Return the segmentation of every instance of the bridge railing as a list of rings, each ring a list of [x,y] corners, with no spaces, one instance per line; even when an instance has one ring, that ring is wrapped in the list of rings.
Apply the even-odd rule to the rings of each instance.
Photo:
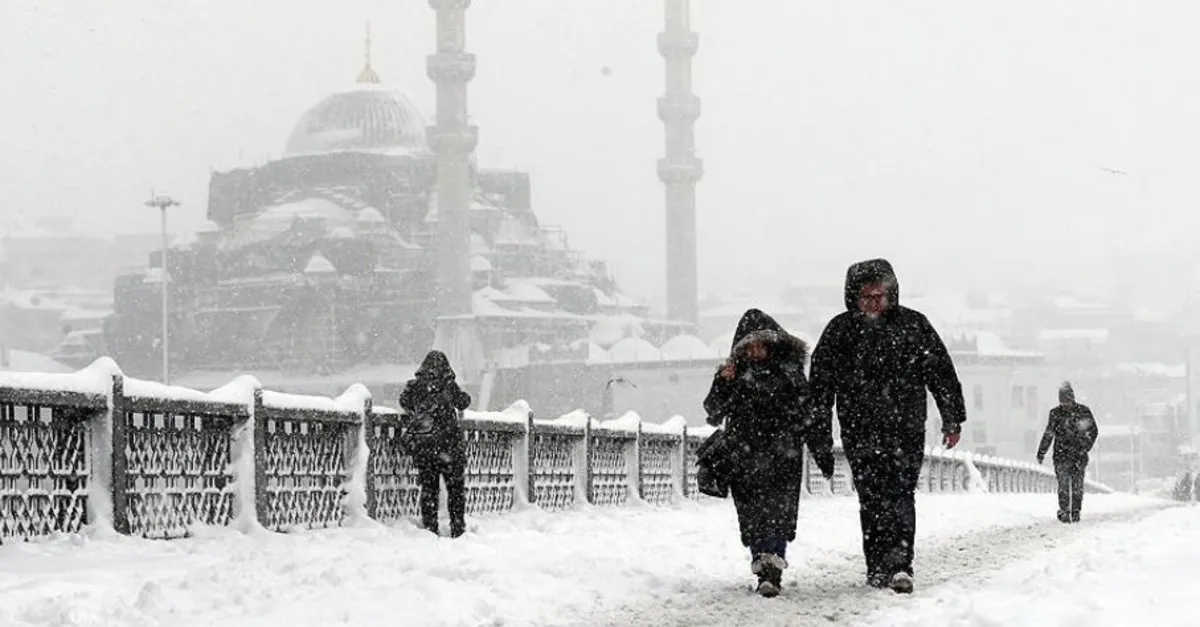
[[[366,387],[354,385],[338,398],[284,394],[264,390],[248,375],[208,393],[125,377],[111,360],[103,359],[75,375],[0,374],[0,543],[78,532],[86,525],[149,538],[179,538],[210,525],[279,531],[337,526],[362,518],[390,522],[418,517],[419,492],[414,469],[399,440],[401,416],[397,410],[374,405]],[[644,423],[636,414],[601,422],[580,411],[554,420],[536,420],[529,405],[521,401],[501,412],[465,412],[467,510],[471,514],[498,513],[532,505],[551,511],[583,505],[618,506],[636,502],[663,504],[700,497],[696,488],[696,449],[714,430],[688,427],[680,416],[663,424]],[[928,450],[919,485],[923,492],[1053,492],[1053,472],[1035,465],[955,452]],[[803,492],[805,496],[854,494],[845,454],[838,448],[834,480],[827,483],[809,462]],[[1110,491],[1100,484],[1088,483],[1089,491]]]

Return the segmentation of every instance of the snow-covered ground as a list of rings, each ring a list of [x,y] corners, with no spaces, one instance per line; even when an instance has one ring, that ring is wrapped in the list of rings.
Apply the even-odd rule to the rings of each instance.
[[[1005,620],[987,623],[964,617],[960,624],[1038,624],[1033,608],[1073,604],[1086,611],[1116,600],[1013,602],[1025,590],[1066,594],[1076,589],[1036,565],[1057,560],[1082,564],[1061,574],[1064,581],[1108,564],[1127,564],[1140,555],[1148,567],[1177,553],[1167,548],[1151,551],[1148,542],[1192,542],[1159,532],[1130,545],[1138,529],[1175,528],[1195,509],[1155,513],[1165,502],[1127,496],[1088,496],[1083,524],[1066,528],[1053,521],[1053,496],[946,495],[920,497],[917,568],[918,595],[906,598],[864,588],[855,500],[843,498],[816,499],[803,502],[798,542],[791,547],[784,596],[768,601],[749,593],[748,557],[739,543],[731,502],[687,503],[674,508],[587,509],[553,514],[531,511],[474,519],[471,533],[458,540],[434,537],[410,526],[339,529],[289,535],[247,536],[224,529],[177,542],[80,538],[0,547],[0,626],[282,626],[651,624],[655,625],[818,624],[857,622],[930,624],[922,616],[969,616],[975,608],[995,606]],[[993,575],[1006,587],[992,592],[985,579]],[[1178,566],[1195,558],[1195,549],[1188,557],[1179,552]],[[1050,547],[1063,547],[1045,557],[1035,554]],[[972,604],[973,594],[988,600],[986,605]],[[1200,530],[1200,523],[1188,522],[1191,533]],[[1123,585],[1109,580],[1104,591]],[[1088,559],[1070,555],[1089,550]],[[1183,603],[1186,591],[1171,596]],[[1039,616],[1054,619],[1048,608]]]
[[[1197,574],[1200,563],[1200,510],[1190,507],[1178,507],[1135,521],[1094,526],[1054,538],[1047,543],[1054,548],[1015,562],[982,577],[950,581],[903,606],[874,617],[867,624],[890,627],[936,625],[961,626],[1021,625],[1055,627],[1101,627],[1152,624],[1158,627],[1193,627],[1200,624],[1200,601]]]

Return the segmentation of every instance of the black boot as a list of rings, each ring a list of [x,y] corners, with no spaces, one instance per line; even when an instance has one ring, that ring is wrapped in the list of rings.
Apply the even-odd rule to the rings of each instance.
[[[1060,510],[1057,514],[1057,518],[1059,522],[1064,523],[1071,523],[1071,518],[1069,513],[1065,511]]]
[[[782,586],[782,570],[788,566],[786,560],[774,554],[764,553],[757,556],[752,563],[752,572],[758,576],[758,582],[757,593],[766,598],[773,598],[780,593]]]
[[[914,589],[914,582],[912,576],[905,572],[898,572],[890,579],[889,586],[896,594],[911,594]]]

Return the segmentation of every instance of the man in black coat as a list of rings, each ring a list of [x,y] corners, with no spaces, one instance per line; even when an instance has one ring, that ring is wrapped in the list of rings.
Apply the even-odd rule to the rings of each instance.
[[[786,566],[786,546],[795,539],[803,468],[802,448],[806,441],[820,470],[827,476],[833,473],[832,439],[813,438],[806,434],[808,386],[804,371],[808,348],[803,341],[786,332],[774,319],[756,308],[746,311],[737,327],[729,358],[718,370],[704,403],[710,425],[725,425],[727,459],[721,461],[729,469],[729,488],[736,508],[742,544],[751,550],[751,571],[759,577],[758,593],[768,598],[780,594],[782,573]]]
[[[413,378],[407,382],[399,398],[399,404],[406,412],[403,441],[418,473],[421,515],[424,528],[438,534],[438,505],[440,480],[445,480],[452,538],[460,536],[465,532],[465,478],[466,456],[463,432],[458,419],[458,412],[470,407],[471,397],[459,387],[448,359],[444,353],[434,350],[428,354]]]
[[[845,283],[845,312],[835,317],[825,329],[814,352],[811,373],[813,419],[817,426],[830,431],[835,403],[843,443],[858,494],[868,585],[879,588],[890,587],[898,593],[909,593],[913,590],[912,566],[915,531],[915,491],[923,461],[928,391],[932,393],[942,419],[943,443],[949,448],[957,444],[966,417],[961,385],[944,343],[923,313],[899,305],[899,288],[893,268],[887,260],[877,259],[851,265]]]
[[[1098,436],[1098,428],[1090,408],[1075,401],[1075,395],[1070,382],[1064,382],[1059,391],[1059,405],[1051,409],[1047,426],[1037,452],[1037,460],[1040,465],[1053,442],[1054,447],[1053,460],[1058,483],[1059,502],[1058,521],[1065,523],[1079,522],[1084,490],[1084,480],[1090,452]]]

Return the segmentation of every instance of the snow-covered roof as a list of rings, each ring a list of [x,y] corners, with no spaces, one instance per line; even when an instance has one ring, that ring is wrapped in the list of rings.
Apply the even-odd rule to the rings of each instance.
[[[1187,369],[1186,364],[1169,364],[1145,362],[1146,363],[1122,363],[1115,366],[1115,369],[1120,372],[1137,376],[1171,378],[1177,378],[1181,379],[1186,377]]]
[[[1105,328],[1086,328],[1084,329],[1053,329],[1043,330],[1039,332],[1039,338],[1046,340],[1077,340],[1082,339],[1096,341],[1106,341],[1110,335],[1110,331]]]
[[[382,224],[386,223],[386,218],[378,210],[373,207],[367,207],[358,213],[356,220],[360,223],[369,224]]]
[[[0,371],[15,372],[63,374],[75,372],[74,369],[59,362],[48,356],[28,351],[14,349],[7,351],[6,359],[0,357]]]
[[[478,255],[473,255],[470,260],[470,268],[472,272],[489,272],[493,270],[493,266],[485,257]]]
[[[304,274],[336,274],[336,269],[332,263],[321,253],[317,252],[312,255],[304,270]]]
[[[538,304],[555,304],[557,301],[540,288],[533,284],[525,281],[514,280],[508,281],[505,287],[505,293],[508,299],[494,299],[497,300],[505,300],[516,302]]]
[[[293,156],[345,151],[400,153],[406,154],[425,151],[425,121],[420,112],[406,95],[394,89],[372,84],[356,84],[349,90],[333,94],[316,104],[299,119],[287,141],[285,156]]]
[[[679,360],[708,359],[715,358],[722,354],[718,352],[704,342],[701,338],[688,334],[681,334],[672,338],[661,347],[660,351],[664,360]]]
[[[973,340],[975,345],[975,354],[981,357],[1013,357],[1024,358],[1045,356],[1037,351],[1029,351],[1010,348],[998,334],[990,331],[976,331],[965,335],[967,339]]]
[[[616,316],[602,316],[595,318],[596,322],[590,333],[589,339],[603,347],[610,347],[623,339],[632,337],[639,338],[645,334],[642,319],[631,315],[620,315]]]
[[[491,248],[483,237],[477,233],[472,232],[470,239],[470,252],[474,255],[488,255],[492,253]]]
[[[663,359],[661,351],[644,338],[636,337],[627,337],[613,345],[608,351],[610,359],[613,363],[625,363],[659,361]]]

